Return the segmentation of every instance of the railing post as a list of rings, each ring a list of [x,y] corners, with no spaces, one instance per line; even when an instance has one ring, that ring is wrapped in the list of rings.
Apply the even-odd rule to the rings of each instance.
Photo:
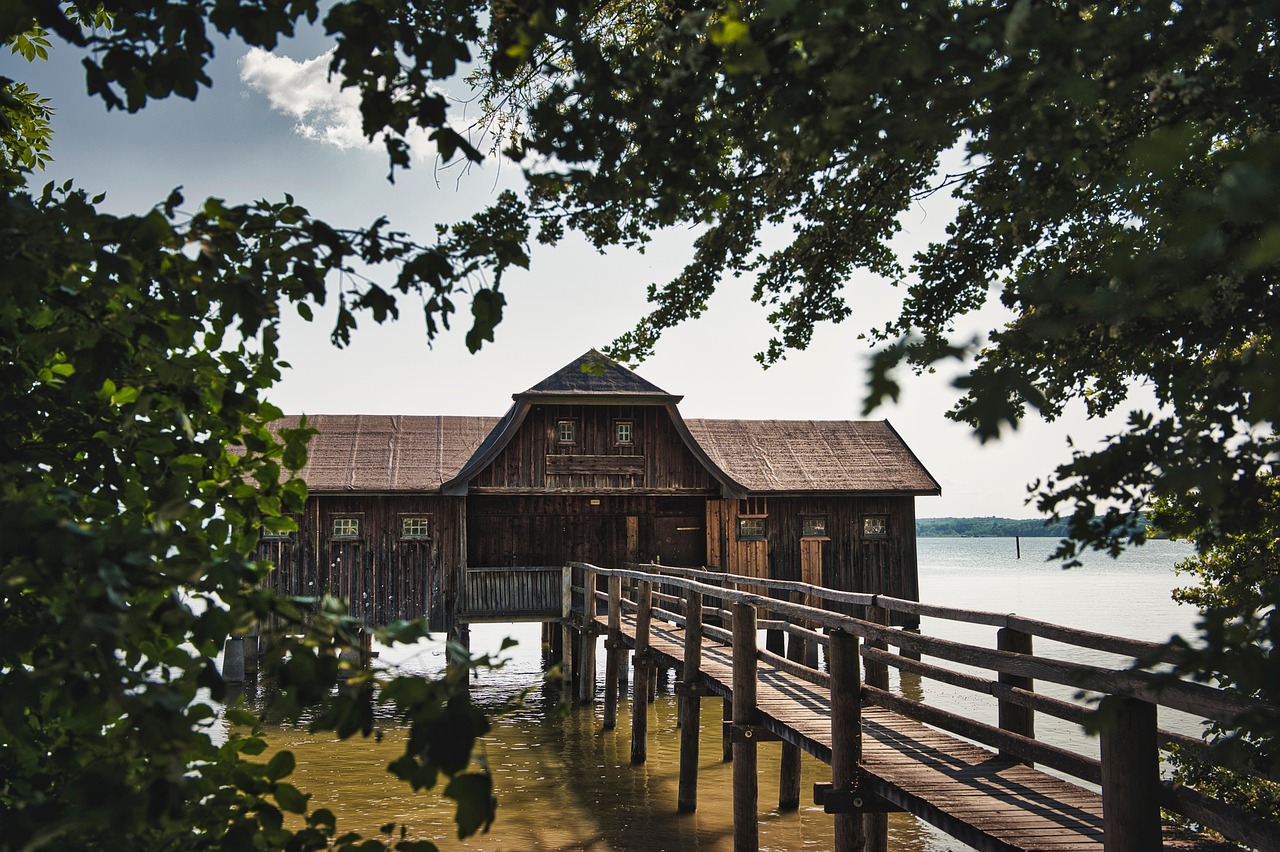
[[[647,726],[650,665],[648,657],[650,626],[652,611],[652,582],[640,581],[637,596],[636,636],[634,660],[635,668],[632,697],[632,737],[631,764],[636,765],[644,763],[647,757]]]
[[[702,601],[700,593],[688,590],[684,615],[686,619],[682,677],[683,688],[679,710],[681,732],[678,801],[677,810],[681,813],[691,813],[697,809],[697,796],[700,720],[700,671],[702,640]]]
[[[1034,710],[1001,699],[998,703],[998,718],[1000,728],[1030,738],[1035,738]],[[999,650],[1029,655],[1033,654],[1033,642],[1031,634],[1008,627],[997,630],[997,646]],[[998,679],[1000,683],[1029,691],[1034,690],[1034,680],[1029,677],[1000,673]],[[1028,765],[1032,765],[1030,761],[1020,759],[1001,750],[1001,756],[1020,760]]]
[[[733,641],[732,704],[733,726],[740,731],[756,722],[757,686],[757,624],[755,608],[746,604],[734,603],[733,608]],[[733,798],[734,846],[735,852],[755,852],[759,847],[758,826],[758,813],[757,743],[752,739],[735,736],[733,746]]]
[[[862,815],[863,852],[883,852],[887,849],[888,813],[866,813]],[[865,665],[864,681],[867,685],[884,690],[889,688],[888,664],[868,660]],[[866,620],[878,625],[887,627],[889,623],[889,613],[885,608],[878,606],[868,606],[866,610]],[[886,652],[889,646],[883,639],[868,639],[867,646]]]
[[[617,709],[619,693],[619,670],[621,658],[626,653],[622,646],[621,623],[621,577],[609,576],[608,581],[608,628],[606,648],[605,699],[603,730],[612,730],[616,727]]]
[[[799,747],[784,740],[781,745],[779,795],[779,811],[797,810],[800,804],[802,759]],[[787,638],[787,659],[800,664],[804,663],[806,642],[793,634],[784,634]]]
[[[1156,852],[1162,848],[1162,835],[1159,805],[1159,767],[1156,706],[1143,701],[1119,696],[1107,696],[1102,700],[1099,712],[1107,723],[1101,732],[1102,796],[1104,827],[1104,849],[1108,852]]]
[[[836,792],[853,791],[857,788],[859,765],[861,758],[861,719],[859,639],[856,635],[840,630],[830,631],[828,648],[831,679],[832,787]],[[834,817],[834,847],[837,852],[854,852],[861,849],[863,841],[862,815],[857,813],[837,813]]]
[[[593,704],[595,695],[596,683],[596,650],[597,640],[595,616],[596,604],[595,594],[596,578],[595,571],[583,570],[584,599],[583,604],[583,630],[581,640],[581,653],[579,657],[579,702],[583,704]]]

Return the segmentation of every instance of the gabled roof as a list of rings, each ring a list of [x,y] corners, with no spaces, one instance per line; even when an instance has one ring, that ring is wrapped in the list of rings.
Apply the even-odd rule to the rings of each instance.
[[[307,418],[307,425],[318,430],[310,443],[307,463],[299,473],[311,492],[370,492],[439,491],[443,483],[453,478],[500,421],[496,417],[372,415],[314,415]],[[296,415],[272,423],[273,428],[296,428],[301,420]]]
[[[519,395],[504,417],[353,415],[320,415],[309,417],[306,423],[319,431],[310,444],[308,464],[299,472],[313,493],[375,493],[408,492],[466,495],[471,479],[484,470],[513,438],[533,406],[544,403],[662,405],[684,443],[721,486],[723,496],[740,496],[749,492],[815,492],[914,495],[939,495],[942,489],[887,421],[683,420],[676,405],[679,399],[619,364],[592,350]],[[272,425],[277,428],[298,426],[300,417],[287,417]]]
[[[779,421],[686,419],[685,423],[691,435],[715,464],[751,492],[850,492],[923,495],[940,495],[941,487],[887,421]]]
[[[546,402],[562,399],[581,402],[583,397],[591,397],[593,402],[605,403],[617,401],[626,404],[646,403],[663,404],[678,402],[682,397],[670,394],[629,369],[595,350],[590,350],[522,393],[513,394],[515,401]]]

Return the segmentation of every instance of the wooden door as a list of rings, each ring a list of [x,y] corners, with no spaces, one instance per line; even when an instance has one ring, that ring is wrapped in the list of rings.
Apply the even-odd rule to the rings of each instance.
[[[680,567],[703,567],[706,563],[706,540],[704,518],[700,516],[660,516],[653,519],[652,553],[641,553],[642,557],[668,565]]]

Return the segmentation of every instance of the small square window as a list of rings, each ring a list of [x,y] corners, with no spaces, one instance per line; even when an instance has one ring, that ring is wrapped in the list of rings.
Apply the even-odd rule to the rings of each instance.
[[[279,542],[292,540],[293,536],[293,532],[280,532],[264,531],[260,537],[260,541],[267,542]]]
[[[826,516],[811,516],[802,518],[802,537],[810,538],[817,537],[827,537],[827,520]]]
[[[332,536],[335,538],[358,538],[360,530],[360,522],[358,518],[352,517],[338,517],[332,519]]]
[[[559,420],[557,423],[557,434],[559,443],[574,443],[576,439],[575,421],[571,420]]]
[[[764,540],[766,537],[766,518],[739,518],[737,522],[738,526],[738,540]]]
[[[616,421],[614,425],[615,427],[615,443],[620,444],[632,444],[634,439],[633,425],[632,421]]]
[[[430,518],[426,516],[401,516],[401,539],[426,539],[430,537]]]
[[[863,518],[863,525],[862,532],[865,537],[886,537],[888,534],[887,516],[868,516]]]

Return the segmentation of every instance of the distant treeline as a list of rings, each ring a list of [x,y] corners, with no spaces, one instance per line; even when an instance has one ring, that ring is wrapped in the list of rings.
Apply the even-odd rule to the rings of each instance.
[[[984,518],[925,518],[916,520],[916,532],[918,537],[1010,537],[1014,536],[1029,537],[1064,537],[1066,533],[1066,522],[1047,523],[1041,518],[1015,519],[988,517]]]

